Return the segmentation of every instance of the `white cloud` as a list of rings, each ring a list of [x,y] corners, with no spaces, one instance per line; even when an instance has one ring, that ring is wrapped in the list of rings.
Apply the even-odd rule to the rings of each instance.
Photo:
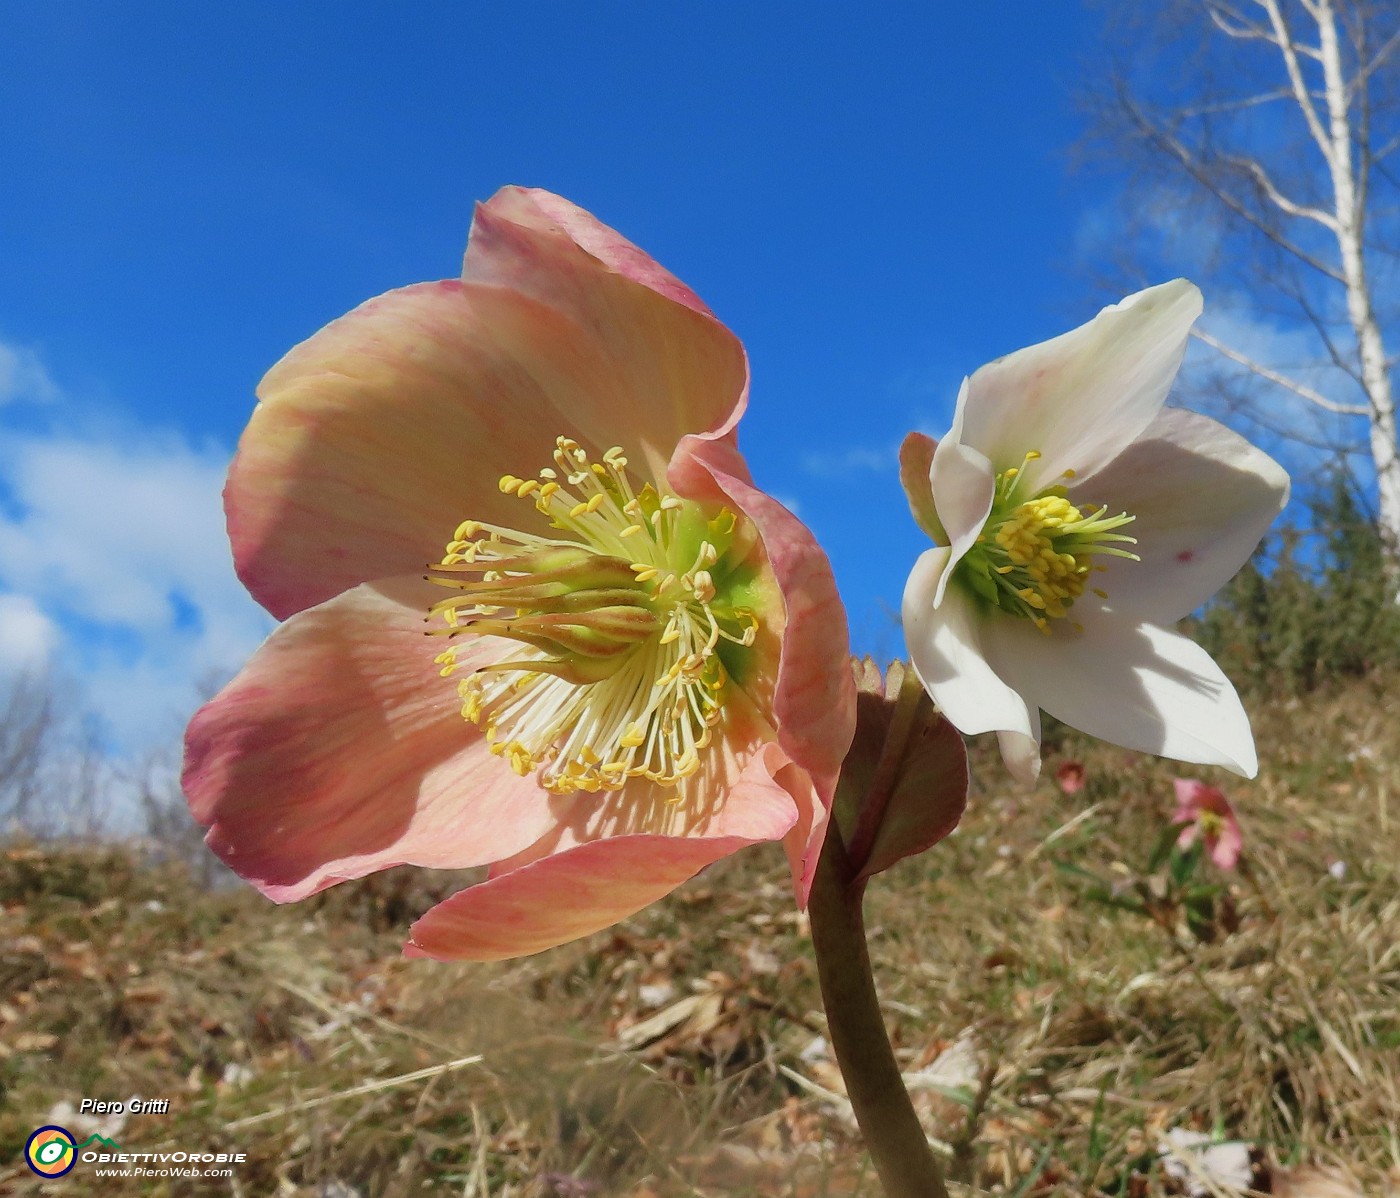
[[[800,463],[804,473],[820,477],[838,477],[862,474],[898,475],[900,449],[908,432],[901,432],[898,437],[881,445],[851,445],[839,451],[808,451],[801,456]],[[924,419],[915,420],[911,430],[923,433],[937,440],[945,435],[952,418],[952,406],[950,403],[948,418],[940,424]]]
[[[22,594],[0,594],[0,675],[8,676],[46,668],[50,656],[58,641],[58,629],[30,597]]]
[[[9,608],[0,607],[0,655],[8,643],[52,648],[62,672],[71,676],[118,750],[136,753],[173,739],[210,679],[231,674],[269,631],[273,622],[246,594],[233,573],[219,495],[230,456],[222,448],[195,445],[173,430],[77,432],[72,414],[65,412],[57,433],[10,434],[0,449],[0,482],[9,502],[0,516],[0,586]]]
[[[1081,208],[1073,235],[1074,250],[1082,262],[1092,269],[1139,280],[1125,290],[1132,290],[1180,275],[1200,279],[1222,255],[1230,230],[1198,195],[1165,185],[1140,186],[1127,195],[1108,193],[1101,202]],[[1158,272],[1140,276],[1146,263],[1152,263]]]
[[[0,404],[21,401],[45,403],[54,402],[60,398],[60,391],[48,373],[38,355],[26,347],[0,342]]]
[[[1323,347],[1314,330],[1297,323],[1287,324],[1255,311],[1246,298],[1216,290],[1209,298],[1200,327],[1231,348],[1254,361],[1322,391],[1341,389],[1349,380],[1332,363],[1321,360]],[[1354,402],[1354,397],[1346,393],[1329,397],[1339,402]],[[1346,337],[1340,334],[1338,339],[1345,345]]]
[[[819,476],[846,475],[863,472],[880,472],[897,469],[898,457],[898,444],[884,447],[854,446],[838,452],[813,451],[805,453],[801,460],[802,469],[809,474]]]
[[[774,494],[772,497],[785,507],[787,510],[795,516],[801,517],[801,505],[799,500],[791,494]]]

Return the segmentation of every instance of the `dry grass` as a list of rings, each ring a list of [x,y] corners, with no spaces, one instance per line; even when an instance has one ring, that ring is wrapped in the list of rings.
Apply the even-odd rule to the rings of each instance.
[[[64,1100],[169,1097],[169,1115],[133,1117],[111,1137],[128,1150],[246,1151],[235,1181],[101,1182],[101,1193],[349,1195],[874,1195],[828,1059],[806,924],[790,907],[778,854],[752,853],[711,870],[670,899],[609,933],[518,964],[453,968],[396,956],[406,920],[460,880],[404,871],[278,910],[244,890],[201,896],[172,868],[142,868],[121,852],[16,848],[0,861],[0,1160],[15,1160],[27,1135]],[[1071,798],[1045,780],[1033,795],[1015,794],[984,745],[975,756],[976,791],[963,828],[942,846],[875,882],[868,902],[874,953],[891,1026],[929,1127],[959,1180],[1011,1196],[1183,1194],[1161,1165],[1158,1141],[1172,1127],[1249,1143],[1259,1185],[1285,1193],[1283,1165],[1320,1164],[1344,1170],[1356,1184],[1326,1192],[1293,1173],[1293,1194],[1387,1194],[1400,1171],[1400,726],[1384,712],[1384,688],[1362,683],[1339,695],[1260,710],[1255,718],[1265,764],[1257,783],[1225,781],[1245,824],[1252,880],[1234,875],[1213,943],[1086,899],[1070,862],[1128,888],[1172,810],[1171,766],[1064,735],[1048,754],[1048,775],[1066,757],[1084,761],[1088,786]],[[89,1192],[81,1163],[64,1182],[41,1184],[20,1165],[0,1168],[0,1193]]]

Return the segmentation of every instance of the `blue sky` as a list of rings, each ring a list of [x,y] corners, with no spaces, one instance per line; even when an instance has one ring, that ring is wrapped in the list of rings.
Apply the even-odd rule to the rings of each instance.
[[[233,669],[268,627],[231,578],[216,492],[262,372],[295,342],[373,293],[458,271],[473,203],[509,182],[553,188],[618,228],[686,280],[746,342],[754,368],[753,400],[741,440],[758,481],[798,510],[832,555],[859,649],[893,657],[901,648],[892,613],[922,538],[906,516],[893,453],[907,429],[943,430],[961,377],[988,359],[1076,324],[1113,299],[1089,285],[1104,238],[1103,179],[1069,171],[1070,148],[1080,132],[1071,92],[1095,48],[1097,17],[1072,2],[854,7],[710,3],[567,5],[245,3],[220,5],[86,3],[10,5],[0,55],[0,160],[7,162],[0,235],[0,660],[49,654],[78,680],[115,742],[131,749],[174,734],[202,681]]]

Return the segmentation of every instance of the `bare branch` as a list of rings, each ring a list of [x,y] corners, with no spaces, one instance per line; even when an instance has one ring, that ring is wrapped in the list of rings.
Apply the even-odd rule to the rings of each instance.
[[[1228,112],[1233,112],[1281,100],[1288,100],[1292,98],[1291,88],[1280,88],[1274,90],[1232,100],[1225,100],[1193,106],[1184,107],[1178,110],[1181,116],[1188,119]]]
[[[1224,0],[1204,0],[1205,7],[1213,13],[1217,13],[1241,26],[1246,26],[1251,24],[1238,7],[1228,3]]]
[[[1235,16],[1237,24],[1231,25],[1226,18],[1214,5],[1208,8],[1209,17],[1216,28],[1230,38],[1238,40],[1262,40],[1276,45],[1275,37],[1263,27],[1246,22]]]
[[[1245,203],[1209,175],[1200,161],[1184,143],[1151,122],[1119,83],[1118,91],[1120,104],[1141,132],[1156,146],[1178,162],[1194,180],[1209,191],[1225,206],[1255,228],[1277,246],[1320,273],[1339,282],[1345,282],[1344,276],[1339,269],[1331,266],[1299,246],[1265,221]]]
[[[1357,144],[1360,148],[1356,182],[1357,210],[1363,214],[1367,213],[1372,169],[1370,152],[1371,136],[1371,102],[1367,71],[1364,67],[1344,88],[1348,108],[1353,100],[1357,101]],[[1363,60],[1366,47],[1366,34],[1364,21],[1359,21],[1355,25],[1346,28],[1359,63]],[[1387,50],[1383,47],[1381,53],[1382,58]]]
[[[1276,33],[1269,28],[1249,20],[1237,9],[1231,8],[1217,0],[1206,0],[1207,12],[1212,23],[1218,30],[1234,40],[1255,40],[1262,41],[1282,49]],[[1315,59],[1319,58],[1318,50],[1304,44],[1298,44],[1294,46],[1296,52]]]
[[[1321,122],[1306,85],[1298,58],[1299,47],[1294,41],[1281,11],[1277,0],[1256,0],[1269,15],[1294,96],[1312,136],[1326,161],[1331,165],[1334,157],[1334,148]],[[1319,14],[1309,8],[1315,19],[1319,19]],[[1311,56],[1320,59],[1321,54],[1318,50]]]
[[[1238,415],[1256,426],[1281,438],[1309,448],[1335,454],[1362,455],[1366,451],[1353,443],[1342,443],[1322,439],[1279,423],[1269,418],[1250,405],[1236,405],[1232,408]]]
[[[1344,355],[1338,347],[1326,323],[1306,296],[1302,287],[1295,280],[1288,282],[1278,281],[1274,284],[1291,297],[1300,307],[1325,347],[1334,366],[1349,376],[1364,390],[1365,382],[1357,366]]]
[[[1377,163],[1400,147],[1400,134],[1397,134],[1377,151],[1373,152],[1370,156],[1371,163]]]
[[[1232,156],[1222,156],[1221,160],[1247,172],[1256,180],[1271,202],[1282,211],[1294,217],[1312,220],[1335,232],[1338,226],[1335,216],[1321,209],[1294,201],[1282,193],[1262,166],[1254,159]]]
[[[1342,404],[1327,398],[1315,390],[1252,359],[1201,330],[1192,328],[1191,335],[1229,359],[1243,366],[1263,378],[1290,391],[1325,411],[1346,416],[1370,416],[1370,410],[1367,406]]]
[[[1400,45],[1400,27],[1396,31],[1366,63],[1360,67],[1348,86],[1348,91],[1354,91],[1365,84],[1374,73]]]

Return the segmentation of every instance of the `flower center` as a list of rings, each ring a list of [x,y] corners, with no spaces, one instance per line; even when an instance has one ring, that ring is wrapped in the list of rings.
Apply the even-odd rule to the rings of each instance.
[[[1136,518],[1125,513],[1108,517],[1106,507],[1078,506],[1069,501],[1065,485],[1057,484],[1027,498],[1021,485],[1024,464],[997,474],[991,512],[978,539],[957,567],[974,592],[1003,611],[1031,620],[1043,633],[1050,634],[1050,619],[1062,619],[1086,588],[1090,573],[1107,568],[1093,563],[1094,555],[1105,555],[1138,560],[1137,555],[1118,546],[1136,543],[1136,538],[1117,532]],[[1032,450],[1024,460],[1033,461],[1041,455]],[[1091,590],[1105,600],[1108,596],[1101,588]],[[1064,477],[1072,480],[1075,472],[1066,470]]]
[[[1222,816],[1215,812],[1207,810],[1198,811],[1196,819],[1202,835],[1208,844],[1212,845],[1219,840],[1225,829],[1225,822]]]
[[[478,668],[457,682],[464,718],[481,726],[493,753],[505,757],[520,776],[539,769],[541,784],[555,793],[620,789],[633,776],[671,787],[700,769],[700,756],[722,714],[731,673],[722,658],[747,649],[757,636],[758,620],[752,609],[737,603],[745,593],[740,566],[753,542],[753,530],[726,508],[709,518],[700,506],[647,486],[633,490],[621,448],[610,448],[596,464],[576,442],[559,437],[552,467],[530,480],[504,475],[500,490],[530,501],[560,535],[553,538],[470,520],[460,525],[428,580],[456,592],[430,608],[429,619],[442,618],[436,636],[488,635],[513,639],[524,647],[516,656]],[[436,657],[445,678],[460,668],[455,645]]]

